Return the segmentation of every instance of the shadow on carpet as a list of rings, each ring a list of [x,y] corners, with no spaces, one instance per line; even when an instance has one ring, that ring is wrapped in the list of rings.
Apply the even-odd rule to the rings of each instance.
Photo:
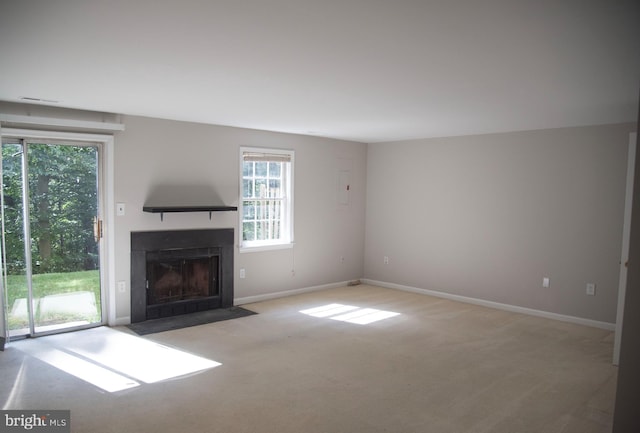
[[[186,314],[164,318],[154,319],[128,325],[126,326],[139,335],[144,335],[178,329],[238,318],[253,315],[258,313],[239,307],[233,307],[225,309],[216,309]]]

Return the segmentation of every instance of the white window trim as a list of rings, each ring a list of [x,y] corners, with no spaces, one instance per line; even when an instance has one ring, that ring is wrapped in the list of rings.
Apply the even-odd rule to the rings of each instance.
[[[243,253],[258,252],[293,248],[294,244],[294,186],[295,154],[294,150],[254,147],[240,147],[239,152],[239,197],[238,216],[239,220],[238,239],[239,252]],[[243,238],[243,217],[244,213],[243,204],[243,153],[262,153],[274,155],[287,155],[290,159],[290,166],[288,183],[289,185],[289,192],[285,198],[288,211],[286,216],[289,220],[287,225],[288,227],[288,236],[284,236],[284,240],[274,241],[260,241],[254,242],[250,245],[245,245]]]

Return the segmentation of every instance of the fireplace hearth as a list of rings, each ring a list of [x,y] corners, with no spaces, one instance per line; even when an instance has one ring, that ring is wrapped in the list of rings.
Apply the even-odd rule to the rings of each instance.
[[[146,320],[233,306],[233,253],[234,229],[211,229],[209,230],[187,230],[136,232],[131,232],[131,322],[136,323]]]

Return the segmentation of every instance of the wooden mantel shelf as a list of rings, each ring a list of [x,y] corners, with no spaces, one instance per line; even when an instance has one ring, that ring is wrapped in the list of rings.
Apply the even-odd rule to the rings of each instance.
[[[211,219],[212,212],[237,211],[237,206],[213,205],[209,206],[205,205],[206,206],[143,206],[143,211],[150,213],[160,213],[161,221],[163,220],[163,213],[174,213],[197,212],[209,212],[209,219]]]

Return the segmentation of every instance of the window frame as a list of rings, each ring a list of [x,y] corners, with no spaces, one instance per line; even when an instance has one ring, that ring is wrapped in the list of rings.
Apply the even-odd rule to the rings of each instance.
[[[238,232],[239,252],[253,252],[292,248],[294,244],[294,178],[295,154],[294,150],[284,149],[256,147],[246,147],[242,146],[239,152],[239,200],[238,211],[239,227]],[[282,158],[288,158],[289,160],[283,168],[282,176],[284,195],[282,198],[281,221],[282,226],[279,239],[251,241],[244,241],[244,216],[245,212],[244,207],[244,163],[246,154],[262,155],[266,158],[273,156],[275,160]],[[263,199],[269,200],[269,196]]]

